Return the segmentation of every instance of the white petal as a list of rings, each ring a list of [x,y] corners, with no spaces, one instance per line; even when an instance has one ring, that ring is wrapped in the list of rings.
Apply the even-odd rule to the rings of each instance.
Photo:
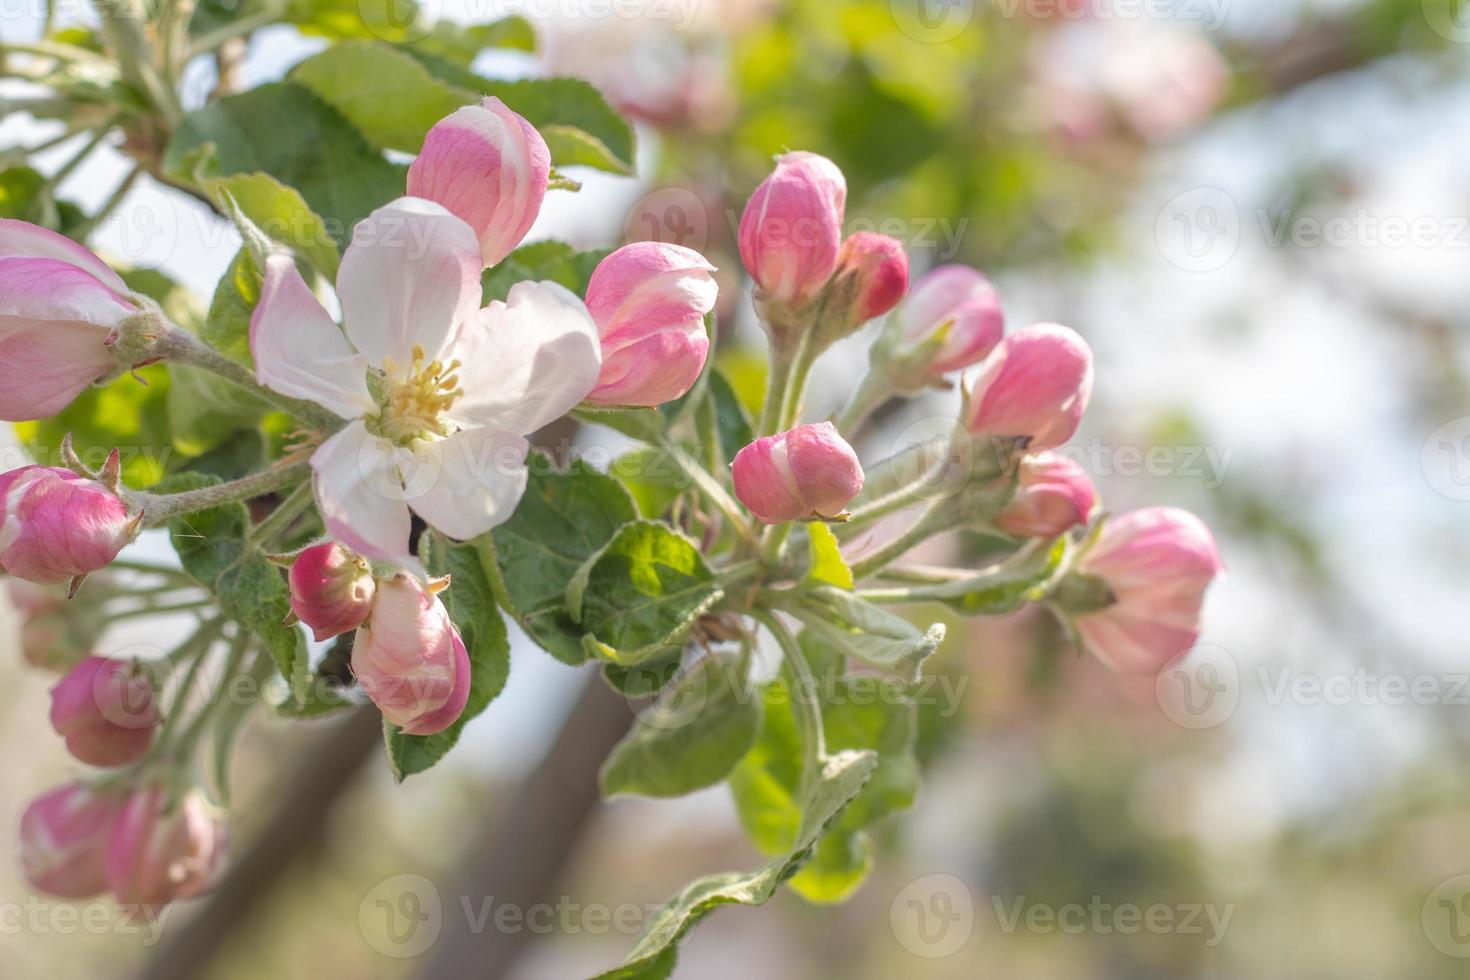
[[[435,202],[404,197],[378,209],[357,224],[339,269],[337,284],[347,334],[356,348],[378,367],[388,356],[406,365],[413,345],[420,345],[431,359],[440,353],[456,324],[479,308],[482,296],[480,246],[473,229]]]
[[[519,435],[501,430],[480,428],[463,430],[439,444],[440,474],[432,487],[410,500],[411,506],[429,525],[452,538],[469,539],[484,533],[508,519],[514,511],[526,488],[528,476],[526,465],[529,443]]]
[[[354,352],[342,332],[309,289],[291,258],[277,254],[269,259],[260,298],[251,319],[250,342],[258,382],[285,395],[314,401],[349,419],[362,416],[376,408],[366,389],[367,360]]]
[[[452,355],[461,360],[460,379],[465,393],[452,408],[453,417],[467,425],[497,428],[527,435],[560,417],[583,400],[596,384],[602,361],[597,329],[581,300],[565,288],[550,282],[522,282],[511,288],[507,303],[494,303],[462,323]]]
[[[326,441],[312,456],[317,501],[328,530],[337,539],[367,557],[417,566],[409,552],[410,518],[398,466],[398,451],[390,443],[369,434],[361,421],[355,421]]]

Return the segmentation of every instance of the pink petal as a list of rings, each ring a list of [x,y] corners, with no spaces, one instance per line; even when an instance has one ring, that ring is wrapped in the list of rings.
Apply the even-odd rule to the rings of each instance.
[[[96,255],[82,245],[54,231],[16,219],[0,219],[0,258],[19,257],[52,259],[74,266],[88,273],[114,292],[125,295],[131,292],[119,275]]]
[[[471,226],[479,239],[482,264],[487,267],[502,261],[526,235],[539,212],[548,184],[551,157],[545,141],[533,126],[498,99],[490,96],[480,105],[463,107],[436,123],[426,137],[422,151],[409,168],[407,190],[410,195],[438,202]]]

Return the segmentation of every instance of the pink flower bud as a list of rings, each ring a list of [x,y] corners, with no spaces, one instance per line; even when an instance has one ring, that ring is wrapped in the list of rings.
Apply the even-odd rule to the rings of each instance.
[[[121,278],[91,251],[55,232],[16,219],[0,219],[0,420],[19,421],[49,417],[66,408],[84,389],[117,368],[116,359],[103,342],[123,318],[139,312]]]
[[[738,245],[743,264],[756,283],[770,296],[794,307],[810,299],[825,285],[836,267],[846,200],[846,183],[841,171],[829,160],[814,153],[796,152],[779,157],[774,172],[758,187],[747,203],[738,232]]]
[[[464,710],[470,688],[470,665],[466,649],[445,608],[436,595],[415,578],[403,573],[379,583],[370,617],[357,631],[352,656],[352,669],[362,687],[387,718],[409,735],[429,735],[449,727]]]
[[[32,465],[0,474],[0,566],[12,575],[41,584],[57,584],[105,567],[136,534],[139,519],[129,518],[123,501],[100,483],[63,469]]]
[[[1032,451],[1054,448],[1066,442],[1076,431],[1092,391],[1092,366],[1090,350],[1080,336],[1070,329],[1052,324],[1042,324],[1017,331],[1004,339],[981,366],[969,394],[965,419],[968,430],[976,436],[1023,437]]]
[[[51,690],[50,720],[53,728],[64,738],[69,752],[81,762],[100,767],[115,767],[130,764],[143,756],[151,746],[161,720],[155,703],[152,679],[147,668],[139,663],[89,656],[65,675]]]
[[[687,393],[702,371],[710,343],[702,321],[716,303],[717,285],[711,274],[715,268],[697,252],[678,245],[640,241],[614,251],[599,264],[589,281],[586,306],[598,328],[604,357],[597,387],[586,397],[589,402],[605,405],[656,406]]]
[[[39,669],[65,673],[88,655],[102,627],[95,605],[80,606],[67,600],[65,588],[38,585],[22,579],[8,577],[4,579],[7,593],[20,618],[20,649],[27,664]],[[96,593],[89,589],[88,598],[95,599]]]
[[[1003,338],[1004,318],[997,291],[982,274],[966,266],[950,265],[934,269],[917,282],[899,314],[899,325],[906,345],[913,346],[932,341],[939,347],[927,367],[928,375],[933,379],[981,362]]]
[[[486,97],[482,104],[462,107],[435,124],[426,136],[422,151],[408,169],[407,195],[437,202],[470,225],[479,238],[483,264],[488,267],[501,261],[522,241],[536,219],[549,184],[550,154],[544,139],[530,123],[495,97]]]
[[[223,814],[196,789],[187,790],[181,797],[172,798],[168,786],[157,784],[135,790],[121,807],[108,840],[105,863],[107,883],[120,905],[135,907],[146,915],[175,900],[190,898],[206,892],[216,883],[228,852],[228,832]]]
[[[51,790],[32,801],[23,814],[20,826],[20,855],[25,877],[32,887],[48,894],[71,899],[89,898],[106,890],[105,858],[108,836],[120,801],[115,797],[97,793],[83,783],[70,783]]]
[[[1095,489],[1086,471],[1075,461],[1052,452],[1043,452],[1023,459],[1016,496],[995,518],[995,524],[1008,533],[1022,537],[1055,537],[1075,526],[1086,524],[1095,503]]]
[[[855,452],[830,422],[797,426],[787,432],[760,438],[740,450],[732,464],[735,492],[740,501],[762,521],[772,524],[813,517],[836,518],[863,487],[864,473]]]
[[[358,628],[371,611],[376,585],[368,562],[336,542],[326,542],[304,549],[295,559],[288,574],[292,610],[299,619],[312,629],[316,641],[323,641]]]
[[[909,269],[908,257],[901,242],[889,236],[866,232],[858,232],[849,237],[843,244],[838,256],[836,277],[853,276],[855,280],[855,294],[846,320],[853,329],[892,310],[903,297],[908,287]]]
[[[1108,519],[1091,549],[1078,564],[1077,571],[1105,582],[1115,601],[1101,609],[1077,614],[1073,620],[1084,642],[1104,663],[1123,674],[1153,674],[1190,649],[1198,638],[1204,592],[1223,567],[1212,535],[1204,523],[1188,512],[1168,507],[1154,507]]]

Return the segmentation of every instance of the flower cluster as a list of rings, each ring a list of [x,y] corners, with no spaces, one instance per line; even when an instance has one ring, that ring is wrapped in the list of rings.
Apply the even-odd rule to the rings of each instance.
[[[866,231],[844,236],[846,181],[835,163],[810,152],[786,153],[747,202],[737,245],[771,349],[764,405],[753,427],[710,355],[718,270],[704,255],[675,244],[636,241],[601,257],[582,287],[564,268],[511,284],[553,178],[549,146],[533,125],[490,97],[439,120],[408,170],[405,192],[356,223],[334,273],[335,304],[317,296],[327,277],[238,216],[260,290],[249,319],[247,367],[174,324],[87,249],[23,222],[1,221],[0,418],[26,419],[58,413],[85,387],[158,359],[212,372],[301,423],[268,465],[227,481],[189,472],[168,492],[124,487],[117,453],[93,473],[63,444],[65,467],[27,466],[0,475],[0,563],[26,612],[26,658],[66,671],[52,690],[50,722],[76,761],[108,771],[52,790],[31,803],[22,822],[22,860],[34,887],[72,898],[107,892],[146,913],[210,887],[227,850],[226,820],[194,773],[193,753],[207,736],[226,751],[236,727],[211,716],[224,685],[194,707],[190,690],[217,641],[229,644],[222,677],[285,675],[292,710],[315,711],[305,694],[329,677],[307,658],[304,631],[350,657],[350,680],[386,720],[390,748],[410,738],[421,756],[452,742],[488,659],[482,616],[515,615],[535,642],[554,647],[538,627],[553,619],[560,647],[623,669],[675,663],[685,650],[771,631],[791,662],[795,642],[780,616],[794,617],[845,660],[912,677],[943,637],[878,608],[878,602],[918,603],[1004,582],[1006,595],[1048,604],[1099,659],[1124,674],[1154,672],[1195,643],[1205,591],[1222,567],[1210,532],[1196,517],[1166,507],[1107,517],[1087,472],[1058,451],[1078,431],[1094,385],[1091,350],[1074,330],[1050,323],[1007,331],[998,290],[977,269],[943,265],[909,284],[910,259],[901,241]],[[534,500],[571,544],[564,586],[537,568],[531,609],[496,528],[525,518],[532,436],[566,415],[606,423],[669,454],[686,481],[644,483],[637,518],[610,475],[571,469],[554,477],[576,485]],[[141,573],[118,555],[145,526],[170,528],[184,568],[142,567],[165,582],[130,596],[143,611],[193,611],[202,617],[191,640],[149,665],[93,653],[109,617],[65,616],[59,596],[25,590],[82,580],[116,562],[104,578]],[[886,400],[959,387],[945,458],[970,461],[961,481],[936,497],[930,464],[901,453],[866,472],[857,447],[866,420]],[[813,363],[835,342],[880,319],[867,374],[836,419],[802,420]],[[924,540],[961,527],[997,538],[1006,558],[980,570],[894,567]],[[803,746],[803,780],[824,779],[821,738]],[[462,583],[477,564],[485,579],[463,593],[428,568],[452,567]],[[889,517],[908,528],[888,538],[866,532]],[[205,595],[156,606],[149,595]],[[816,704],[800,728],[823,732]],[[444,549],[474,561],[436,564]],[[187,521],[208,511],[202,534]],[[512,525],[520,542],[540,532]]]
[[[1056,452],[1080,426],[1094,384],[1091,351],[1075,330],[1044,323],[1005,333],[999,294],[984,274],[964,266],[940,266],[920,279],[906,298],[908,261],[899,243],[863,233],[840,242],[846,191],[842,173],[831,161],[807,152],[779,157],[774,171],[749,200],[740,225],[740,255],[758,287],[777,371],[792,322],[809,334],[839,336],[898,306],[873,347],[872,370],[842,418],[844,429],[856,429],[876,403],[894,395],[912,396],[968,368],[959,420],[970,453],[1006,458],[1000,474],[981,467],[976,479],[1001,485],[981,498],[980,513],[962,503],[966,490],[934,509],[877,561],[863,561],[858,568],[879,567],[928,535],[968,521],[1020,539],[1055,539],[1090,523],[1098,496],[1084,468]],[[1197,517],[1163,507],[1104,519],[1099,532],[1075,548],[1065,574],[1046,593],[1054,606],[1072,619],[1083,642],[1104,662],[1124,673],[1151,673],[1186,652],[1197,639],[1203,594],[1221,568],[1213,538]],[[739,452],[732,471],[739,500],[763,522],[848,519],[843,511],[864,487],[864,473],[852,448],[829,422],[763,436]],[[801,384],[807,363],[794,369]],[[783,405],[798,403],[787,393]]]

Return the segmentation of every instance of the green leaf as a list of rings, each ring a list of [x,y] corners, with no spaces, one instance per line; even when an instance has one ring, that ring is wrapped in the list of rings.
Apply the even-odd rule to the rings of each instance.
[[[596,406],[585,404],[569,413],[577,420],[587,425],[601,425],[640,441],[654,443],[661,439],[665,430],[664,417],[657,409],[642,407],[614,407]]]
[[[120,448],[124,481],[133,488],[147,488],[165,476],[174,451],[168,413],[169,372],[160,364],[129,373],[105,385],[84,390],[65,410],[47,419],[15,424],[15,431],[34,459],[46,465],[63,465],[55,450],[65,435],[72,433],[74,447],[86,466],[99,470],[113,448]]]
[[[664,523],[637,519],[624,525],[599,552],[589,558],[566,586],[567,610],[584,629],[583,646],[589,655],[626,666],[636,664],[680,644],[699,618],[725,595],[694,542]]]
[[[203,339],[221,353],[243,365],[253,368],[253,359],[249,344],[250,321],[260,294],[261,277],[248,251],[242,248],[216,286],[201,333]]]
[[[843,901],[861,882],[871,863],[872,845],[863,829],[891,813],[911,807],[919,786],[919,768],[914,752],[915,709],[902,686],[868,674],[827,678],[819,689],[825,737],[829,751],[868,750],[878,755],[873,777],[824,836],[809,862],[791,879],[791,887],[813,903]],[[782,853],[793,847],[800,831],[802,815],[799,800],[801,739],[788,686],[778,678],[762,686],[761,697],[766,709],[757,743],[729,777],[740,820],[756,846],[766,854]]]
[[[168,398],[168,413],[175,447],[191,456],[197,456],[217,447],[242,431],[255,429],[271,408],[261,397],[229,383],[206,371],[181,365],[172,365]]]
[[[581,645],[583,630],[569,617],[565,602],[566,583],[585,561],[607,543],[621,525],[636,518],[633,502],[617,481],[590,468],[583,460],[574,461],[565,472],[558,471],[544,454],[534,453],[529,460],[530,474],[527,490],[511,519],[492,531],[498,571],[497,589],[507,608],[532,640],[561,661],[575,665],[587,659]]]
[[[206,144],[214,144],[215,172],[210,177],[263,172],[298,192],[311,211],[320,216],[331,238],[339,247],[347,242],[352,225],[377,207],[403,194],[406,168],[387,162],[341,114],[303,86],[279,81],[219,99],[186,115],[170,142],[164,159],[167,170],[186,181],[196,180],[195,168]]]
[[[580,297],[585,295],[590,277],[597,266],[608,253],[606,249],[578,251],[566,243],[548,240],[521,246],[494,267],[485,271],[482,281],[484,303],[506,299],[511,287],[519,282],[549,280],[562,285]]]
[[[501,99],[535,126],[546,141],[553,161],[559,168],[581,164],[609,172],[631,176],[634,172],[635,142],[632,126],[618,114],[595,87],[581,78],[555,77],[500,81],[485,80],[483,87],[486,92]]]
[[[813,785],[812,795],[802,810],[802,828],[791,849],[754,871],[721,873],[699,878],[671,899],[650,921],[644,933],[621,967],[599,976],[598,980],[617,978],[645,980],[652,977],[667,976],[672,967],[672,950],[689,929],[713,909],[726,904],[761,905],[775,893],[776,889],[805,863],[816,843],[867,782],[878,762],[872,751],[846,751],[829,756]]]
[[[436,122],[459,108],[479,101],[475,93],[444,84],[412,57],[385,44],[364,40],[339,43],[298,64],[288,75],[289,80],[307,88],[338,111],[375,147],[418,153],[429,130]]]
[[[667,448],[650,446],[636,448],[621,454],[609,470],[631,493],[643,518],[656,519],[664,515],[677,497],[692,486],[689,479],[677,465]]]
[[[717,783],[724,779],[754,743],[760,720],[760,706],[754,697],[741,658],[733,654],[714,654],[707,656],[663,691],[655,704],[641,712],[632,730],[614,748],[600,772],[603,795],[631,794],[658,797],[680,796]]]
[[[712,369],[709,375],[709,394],[713,401],[722,456],[727,463],[732,463],[736,454],[754,439],[752,424],[728,379],[719,369]]]
[[[683,650],[675,648],[664,655],[628,667],[606,662],[602,668],[605,681],[616,691],[629,699],[645,698],[656,694],[677,676],[683,659]]]
[[[209,179],[208,183],[228,193],[240,209],[265,235],[293,249],[329,280],[335,279],[340,258],[338,247],[321,217],[310,208],[297,190],[286,186],[267,173],[253,172]]]
[[[279,708],[284,713],[303,716],[329,711],[347,703],[334,688],[310,672],[304,632],[298,627],[284,625],[291,612],[288,587],[281,570],[267,559],[264,552],[245,541],[251,523],[243,503],[233,502],[176,517],[168,524],[171,540],[185,572],[216,596],[222,613],[253,633],[271,656],[288,687],[289,695]],[[205,487],[220,482],[217,478],[197,473],[183,473],[168,477],[155,492],[173,493]]]
[[[74,233],[86,220],[78,206],[68,201],[56,201],[51,183],[44,175],[28,166],[16,166],[0,170],[0,217],[20,219],[65,234]]]
[[[483,711],[503,689],[509,674],[509,644],[506,628],[496,603],[487,565],[494,562],[486,539],[461,544],[451,542],[435,531],[427,531],[420,542],[420,552],[426,568],[434,575],[451,575],[450,588],[439,594],[466,646],[471,666],[471,689],[467,704],[459,719],[447,729],[429,736],[404,735],[396,726],[385,720],[385,737],[390,767],[397,782],[432,767],[457,743],[465,725]]]
[[[854,586],[854,576],[843,557],[836,536],[824,522],[812,522],[807,524],[809,563],[802,583],[817,585],[828,585],[851,591]]]
[[[933,624],[923,632],[908,621],[841,589],[824,586],[806,592],[789,610],[803,622],[815,639],[874,667],[895,673],[914,681],[919,678],[922,662],[937,649],[946,634],[943,624]]]

